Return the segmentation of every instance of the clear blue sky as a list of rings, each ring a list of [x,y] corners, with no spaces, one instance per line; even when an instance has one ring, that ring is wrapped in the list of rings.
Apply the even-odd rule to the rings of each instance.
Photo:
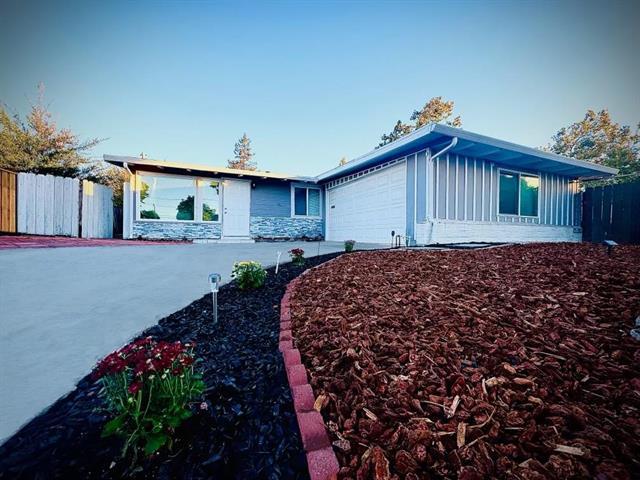
[[[106,137],[92,155],[146,153],[152,158],[222,165],[231,157],[234,143],[245,131],[251,137],[260,169],[314,175],[334,166],[342,156],[353,158],[369,151],[398,119],[408,120],[409,113],[434,95],[453,100],[467,130],[533,146],[544,145],[559,128],[581,119],[587,109],[609,108],[616,121],[635,125],[640,119],[640,2],[365,2],[274,2],[270,3],[66,1],[39,3],[5,0],[0,5],[0,101],[24,115],[40,81],[46,85],[46,98],[58,124],[87,137]]]

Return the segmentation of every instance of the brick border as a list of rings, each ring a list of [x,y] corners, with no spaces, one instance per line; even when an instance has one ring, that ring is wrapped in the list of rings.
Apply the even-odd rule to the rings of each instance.
[[[291,328],[291,316],[290,303],[291,297],[303,275],[314,268],[305,271],[289,283],[281,300],[279,349],[282,353],[286,372],[291,391],[298,424],[307,461],[310,480],[336,480],[340,468],[337,458],[332,448],[328,434],[321,414],[314,409],[315,397],[309,381],[306,369],[302,363],[299,350],[295,348]]]

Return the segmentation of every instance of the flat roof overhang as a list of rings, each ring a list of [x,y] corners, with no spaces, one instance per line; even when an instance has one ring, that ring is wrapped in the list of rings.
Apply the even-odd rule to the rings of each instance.
[[[103,160],[108,163],[123,167],[128,166],[131,171],[145,171],[159,173],[168,173],[178,175],[212,177],[224,177],[254,179],[290,181],[301,182],[311,182],[315,183],[315,178],[311,177],[294,176],[266,171],[254,171],[186,163],[155,160],[129,156],[107,155],[103,155]]]
[[[391,143],[376,149],[341,166],[328,171],[316,177],[316,181],[328,181],[383,162],[405,156],[427,148],[431,149],[434,153],[450,144],[454,138],[458,138],[457,144],[447,152],[449,153],[489,160],[507,168],[554,173],[575,178],[600,178],[615,175],[618,171],[617,169],[567,157],[470,132],[457,128],[439,124],[428,124]]]

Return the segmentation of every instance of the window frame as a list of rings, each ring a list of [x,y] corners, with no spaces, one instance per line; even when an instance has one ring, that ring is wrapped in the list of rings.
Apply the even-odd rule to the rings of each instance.
[[[318,219],[322,218],[323,207],[322,188],[318,186],[296,183],[292,183],[290,187],[291,209],[291,218],[301,218]],[[306,215],[297,215],[295,212],[295,188],[306,189],[305,199],[306,197]],[[308,215],[309,197],[309,190],[311,189],[318,190],[319,194],[319,215]]]
[[[208,177],[181,175],[143,171],[135,171],[135,194],[134,198],[135,208],[135,222],[165,223],[220,224],[223,222],[223,195],[224,183],[223,179],[216,177]],[[139,177],[146,176],[144,175],[186,179],[192,181],[194,190],[194,220],[164,219],[148,219],[140,217],[140,202],[139,198],[141,190],[141,181]],[[201,181],[207,182],[216,181],[220,184],[219,205],[220,210],[217,221],[206,221],[202,220],[202,210],[203,197],[199,183]]]
[[[498,210],[497,215],[499,216],[538,219],[540,218],[540,212],[541,202],[540,193],[542,185],[540,172],[535,173],[503,168],[498,168],[497,189],[497,200],[496,205]],[[501,213],[500,210],[500,176],[502,172],[514,175],[516,175],[518,180],[517,183],[517,214]],[[537,215],[521,215],[521,193],[520,184],[522,175],[532,177],[536,177],[538,180],[537,209]]]

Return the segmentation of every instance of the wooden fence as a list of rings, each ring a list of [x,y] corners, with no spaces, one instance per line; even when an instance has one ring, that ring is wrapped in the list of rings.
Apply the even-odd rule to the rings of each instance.
[[[17,231],[21,233],[41,235],[66,236],[89,238],[111,238],[113,229],[113,215],[112,192],[109,188],[86,180],[81,183],[78,179],[28,173],[18,173],[17,178]]]
[[[75,179],[28,173],[18,173],[18,231],[22,233],[44,235],[78,236],[79,214],[79,180]]]
[[[583,235],[583,240],[591,242],[601,242],[605,239],[627,244],[640,244],[640,182],[633,183],[619,184],[601,187],[595,187],[587,188],[583,195],[583,215],[582,219]]]
[[[84,238],[111,238],[113,235],[113,211],[112,190],[108,187],[84,180],[82,183],[82,204],[81,227],[81,236]]]
[[[0,232],[7,233],[16,233],[17,224],[16,221],[16,191],[17,177],[16,173],[6,170],[0,169]]]

